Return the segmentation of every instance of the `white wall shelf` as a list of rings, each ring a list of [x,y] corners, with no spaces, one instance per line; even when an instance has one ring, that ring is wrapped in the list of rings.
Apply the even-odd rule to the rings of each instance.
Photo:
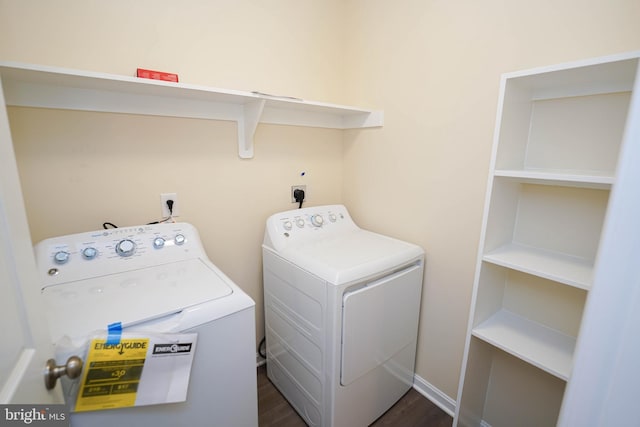
[[[238,125],[239,157],[244,158],[253,158],[253,142],[254,134],[259,123],[277,124],[340,129],[352,129],[378,127],[383,126],[383,112],[333,104],[307,101],[295,98],[274,96],[260,93],[221,89],[209,87],[93,72],[0,61],[0,76],[7,106],[34,107],[192,118],[235,121]]]
[[[573,351],[575,347],[576,339],[540,324],[503,309],[499,311],[482,323],[473,329],[473,335],[508,353],[513,355],[565,381],[569,379]]]
[[[514,243],[509,243],[482,256],[484,261],[568,285],[587,290],[591,287],[593,276],[593,263],[588,260],[538,248]]]
[[[634,143],[626,138],[630,102],[637,92],[640,82],[636,81],[640,52],[507,74],[503,75],[494,138],[494,146],[486,197],[482,230],[455,416],[454,425],[490,425],[494,427],[518,425],[556,425],[566,385],[570,384],[573,360],[586,301],[599,271],[598,256],[611,193],[615,188],[620,154],[625,144]],[[536,384],[532,393],[520,392],[524,381],[527,387]],[[535,415],[543,422],[530,422]]]
[[[567,186],[601,189],[610,189],[613,183],[615,178],[610,174],[603,173],[599,174],[592,171],[585,171],[584,173],[577,171],[563,171],[559,170],[555,171],[519,170],[496,170],[494,176],[499,177],[512,178],[525,183]]]

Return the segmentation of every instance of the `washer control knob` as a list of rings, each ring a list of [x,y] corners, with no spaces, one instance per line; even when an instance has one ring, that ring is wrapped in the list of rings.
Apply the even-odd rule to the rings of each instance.
[[[55,264],[61,265],[66,263],[69,261],[70,257],[70,253],[62,250],[55,253],[53,259]]]
[[[119,242],[116,246],[116,252],[119,256],[124,257],[128,257],[132,256],[135,252],[136,248],[136,243],[129,239],[124,239]]]
[[[283,224],[284,229],[289,231],[290,230],[292,229],[292,225],[291,221],[285,221]]]
[[[322,216],[317,214],[312,216],[311,219],[312,224],[317,227],[321,227],[324,223],[324,220]]]
[[[337,218],[335,214],[331,213],[330,215],[329,213],[329,220],[332,222],[336,222]]]
[[[163,248],[165,244],[165,239],[161,237],[156,237],[153,242],[153,244],[154,248],[159,249]]]
[[[296,224],[299,228],[303,228],[305,224],[305,222],[303,218],[299,218],[296,220]]]
[[[98,252],[96,248],[92,247],[87,247],[82,250],[82,257],[87,260],[92,260],[96,258],[98,254]]]
[[[186,239],[184,235],[182,234],[177,234],[174,239],[176,245],[181,245],[185,243]]]

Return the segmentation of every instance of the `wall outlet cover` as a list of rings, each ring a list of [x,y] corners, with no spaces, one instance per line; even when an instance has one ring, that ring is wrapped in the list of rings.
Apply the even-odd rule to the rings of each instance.
[[[175,217],[180,215],[178,199],[177,198],[177,193],[160,193],[161,203],[161,207],[162,217],[165,218],[171,216]],[[172,213],[169,210],[167,203],[168,200],[173,200]]]
[[[291,202],[293,203],[297,203],[297,201],[295,199],[294,194],[295,190],[300,189],[304,191],[305,193],[305,199],[304,197],[305,202],[308,201],[308,195],[306,187],[306,185],[294,185],[292,186],[291,187]]]

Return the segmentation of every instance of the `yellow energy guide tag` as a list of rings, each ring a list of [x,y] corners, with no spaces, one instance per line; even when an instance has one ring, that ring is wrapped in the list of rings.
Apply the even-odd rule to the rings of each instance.
[[[76,412],[117,408],[134,406],[149,344],[149,338],[140,338],[136,339],[122,339],[118,344],[108,344],[106,339],[93,339],[89,347],[82,379],[78,394],[75,408]]]

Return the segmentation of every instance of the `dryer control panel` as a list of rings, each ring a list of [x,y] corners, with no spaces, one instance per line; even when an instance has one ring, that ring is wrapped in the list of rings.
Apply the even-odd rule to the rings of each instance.
[[[345,206],[341,205],[328,205],[298,209],[277,213],[267,219],[264,244],[276,250],[281,250],[285,247],[294,244],[298,244],[303,240],[336,234],[345,233],[359,229],[350,216]]]
[[[55,284],[160,265],[172,262],[196,258],[207,258],[201,243],[196,229],[188,223],[165,223],[158,224],[100,230],[57,237],[41,241],[35,247],[35,253],[38,270],[43,280],[44,287]]]

